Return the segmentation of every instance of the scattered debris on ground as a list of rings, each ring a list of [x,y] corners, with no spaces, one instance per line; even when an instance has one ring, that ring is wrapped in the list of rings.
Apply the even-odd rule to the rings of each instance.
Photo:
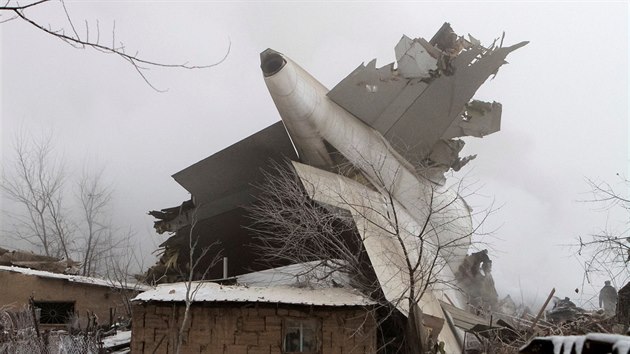
[[[629,353],[630,347],[630,336],[622,335],[626,330],[626,326],[620,324],[616,316],[606,315],[603,309],[593,310],[586,310],[577,306],[567,297],[561,299],[553,296],[555,290],[553,290],[545,303],[536,315],[527,309],[521,309],[520,314],[511,298],[507,297],[500,301],[496,311],[486,312],[487,321],[486,325],[478,325],[466,330],[465,346],[467,354],[488,353],[498,354],[517,353],[548,353],[552,354],[565,353]],[[550,311],[543,311],[552,300],[554,305]]]

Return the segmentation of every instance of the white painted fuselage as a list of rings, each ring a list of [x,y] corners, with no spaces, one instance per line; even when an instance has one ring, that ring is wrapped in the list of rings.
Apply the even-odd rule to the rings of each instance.
[[[278,53],[272,51],[272,55],[280,56],[284,62],[279,70],[265,75],[265,82],[302,161],[320,168],[331,167],[332,162],[322,140],[325,140],[361,171],[370,182],[385,195],[391,195],[416,222],[405,226],[410,234],[428,236],[439,246],[441,257],[442,255],[454,272],[468,252],[472,230],[470,211],[464,201],[453,191],[435,184],[418,174],[413,166],[399,154],[381,134],[339,106],[327,97],[328,89],[295,63]]]

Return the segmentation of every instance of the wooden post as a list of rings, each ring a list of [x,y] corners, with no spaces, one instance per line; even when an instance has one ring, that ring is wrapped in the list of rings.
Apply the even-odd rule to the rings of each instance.
[[[545,309],[553,296],[555,292],[555,288],[553,288],[548,296],[548,297],[543,305],[539,311],[531,326],[530,327],[530,331],[534,329],[537,323],[541,317],[544,312]]]
[[[38,324],[39,324],[38,321],[36,314],[35,306],[33,297],[31,296],[29,299],[29,304],[30,304],[33,321],[36,332],[37,338],[41,338],[41,335]]]

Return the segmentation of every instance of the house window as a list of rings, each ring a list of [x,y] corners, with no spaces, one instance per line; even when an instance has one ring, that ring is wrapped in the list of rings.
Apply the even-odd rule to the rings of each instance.
[[[39,323],[44,324],[67,324],[74,313],[74,302],[34,302],[34,304],[36,311],[39,315]]]
[[[283,329],[283,354],[296,353],[319,353],[319,321],[315,319],[285,319]]]

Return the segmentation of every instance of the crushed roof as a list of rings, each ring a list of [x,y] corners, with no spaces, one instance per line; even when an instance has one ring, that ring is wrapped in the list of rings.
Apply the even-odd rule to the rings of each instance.
[[[0,271],[4,271],[17,273],[34,276],[42,278],[59,279],[66,280],[70,282],[98,286],[120,289],[146,291],[153,288],[144,284],[131,283],[121,284],[115,281],[99,278],[65,274],[55,273],[27,268],[12,266],[0,266]]]

